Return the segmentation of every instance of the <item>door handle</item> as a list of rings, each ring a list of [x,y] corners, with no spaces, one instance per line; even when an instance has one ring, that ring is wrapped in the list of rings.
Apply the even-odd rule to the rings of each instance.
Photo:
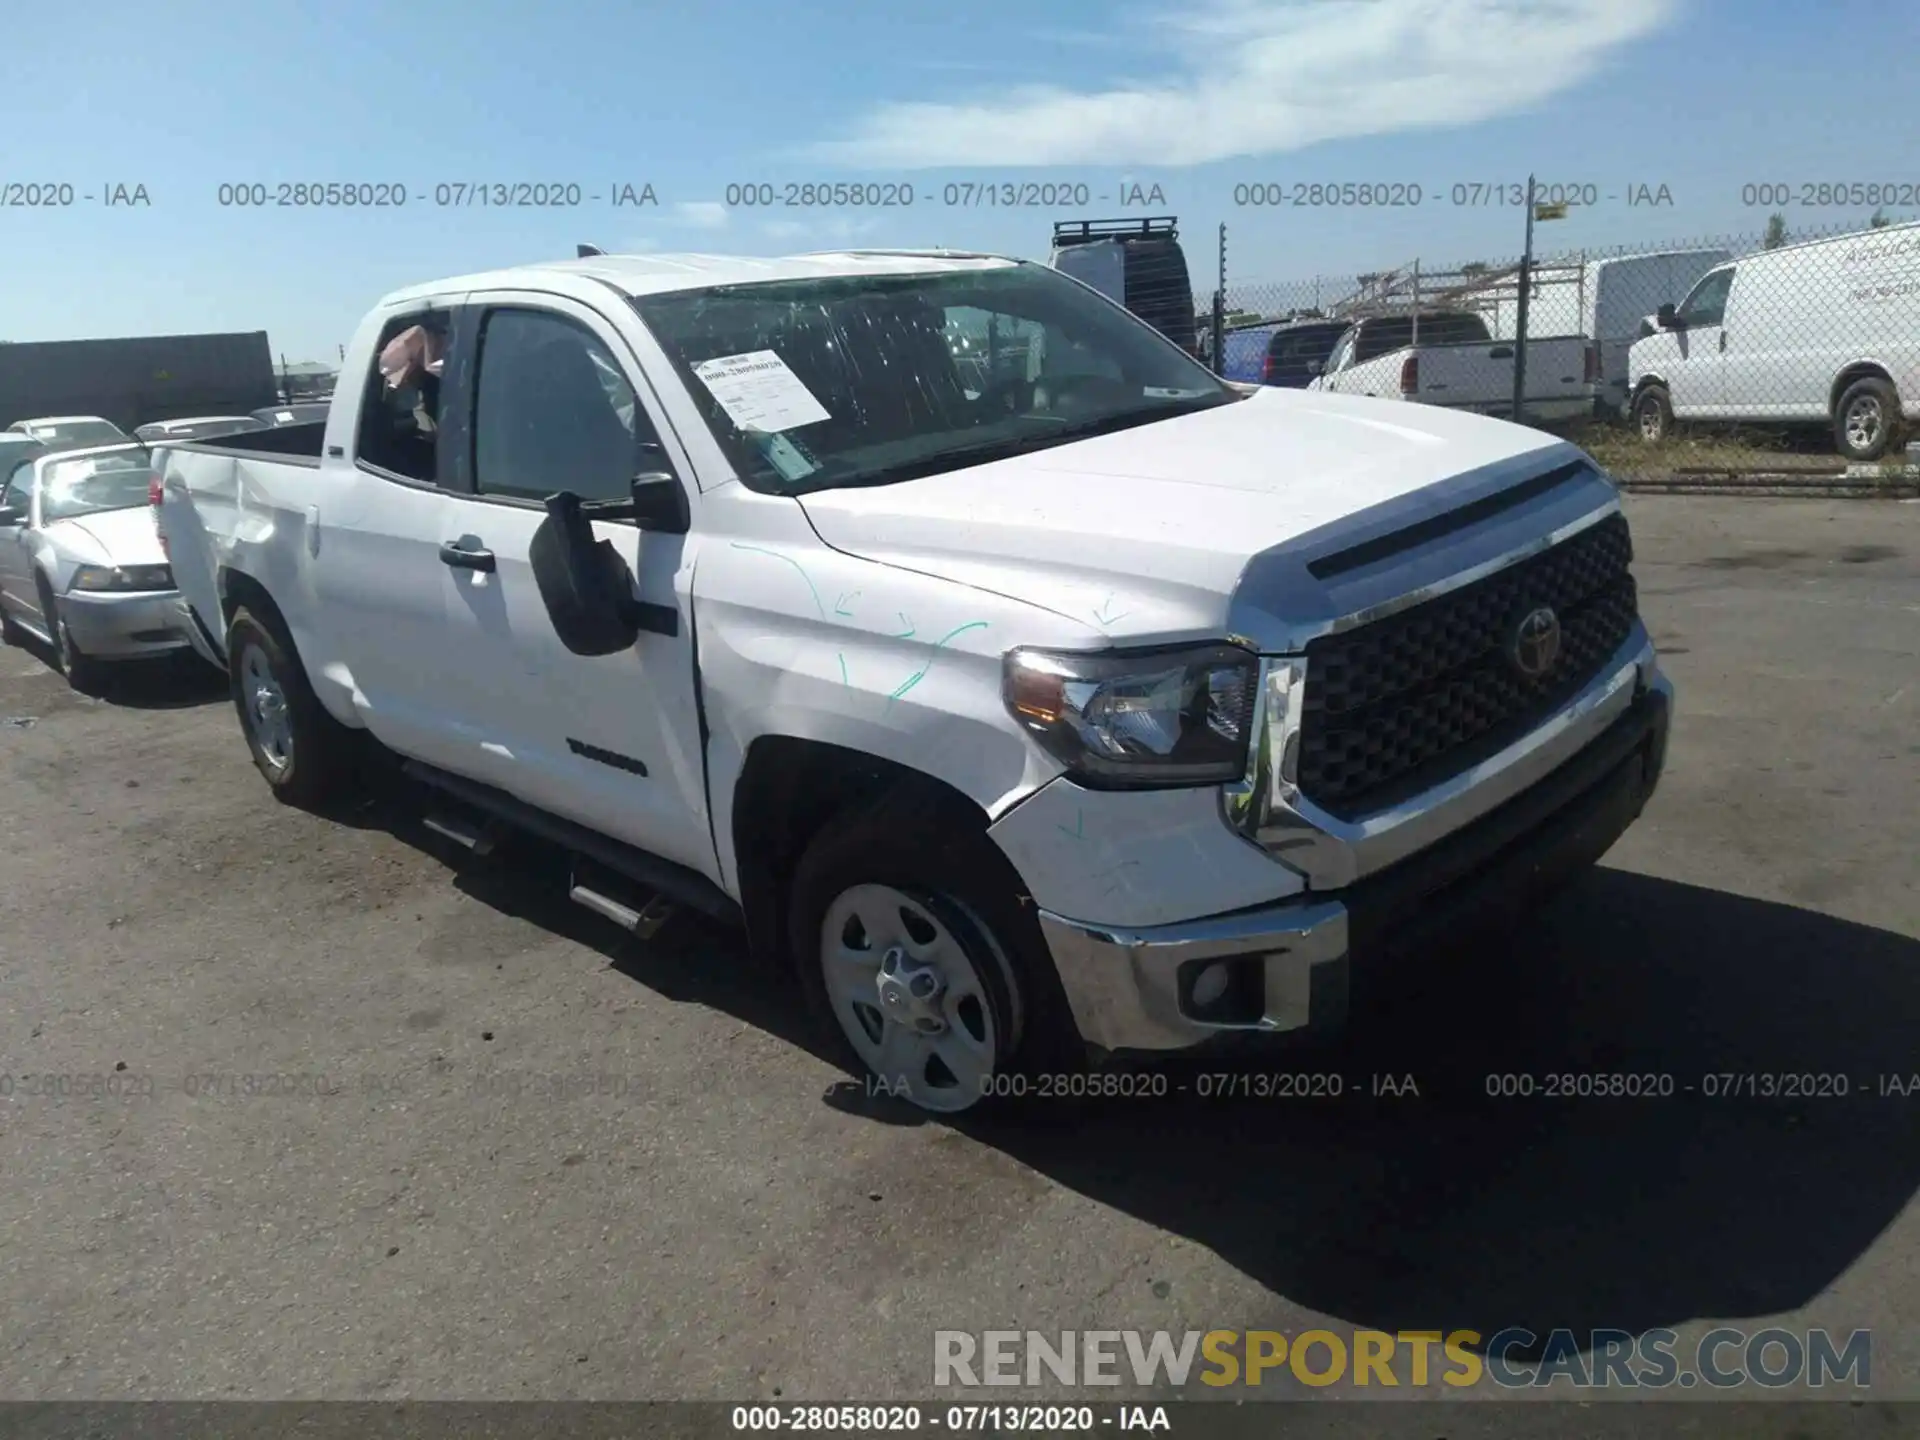
[[[1719,339],[1719,350],[1724,353],[1727,347],[1727,334],[1724,329],[1720,332]]]
[[[493,573],[496,569],[496,559],[492,550],[463,548],[458,542],[451,541],[440,544],[439,559],[451,568],[464,569]]]
[[[1514,357],[1514,350],[1507,346],[1500,346],[1489,350],[1488,359],[1505,359]]]

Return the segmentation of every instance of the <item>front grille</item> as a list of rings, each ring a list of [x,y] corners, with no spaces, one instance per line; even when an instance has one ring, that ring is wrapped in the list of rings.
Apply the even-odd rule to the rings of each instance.
[[[1580,691],[1627,638],[1638,615],[1630,537],[1624,517],[1615,514],[1536,556],[1390,617],[1309,643],[1298,760],[1298,785],[1306,798],[1346,820],[1390,805],[1449,778],[1520,737]],[[1511,662],[1507,653],[1520,620],[1538,606],[1551,606],[1560,621],[1558,660],[1540,680],[1528,680]]]

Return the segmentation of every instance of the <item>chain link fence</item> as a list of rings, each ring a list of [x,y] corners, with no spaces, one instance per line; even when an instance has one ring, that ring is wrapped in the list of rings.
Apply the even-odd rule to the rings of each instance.
[[[1863,465],[1920,464],[1920,391],[1920,221],[1876,218],[1870,225],[1788,234],[1778,216],[1764,232],[1503,258],[1441,263],[1420,259],[1371,273],[1280,281],[1242,279],[1230,272],[1227,226],[1219,229],[1216,275],[1195,275],[1196,352],[1228,380],[1390,398],[1520,419],[1576,440],[1622,477],[1843,471]],[[1260,259],[1233,254],[1236,265],[1253,269]]]

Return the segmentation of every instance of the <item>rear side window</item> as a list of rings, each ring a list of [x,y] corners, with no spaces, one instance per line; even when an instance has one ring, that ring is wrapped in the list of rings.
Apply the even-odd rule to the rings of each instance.
[[[446,312],[421,312],[395,318],[384,327],[375,350],[375,362],[368,375],[356,442],[358,460],[407,479],[429,484],[437,482],[439,472],[438,435],[441,378],[434,360],[444,351],[447,333]],[[394,373],[394,384],[381,369],[380,358],[418,326],[428,342],[416,348],[420,361]]]
[[[1275,333],[1269,346],[1268,356],[1277,370],[1302,373],[1313,364],[1327,360],[1344,332],[1343,327],[1308,328]]]
[[[1355,363],[1364,363],[1412,344],[1412,320],[1389,319],[1362,324],[1356,343]]]
[[[642,465],[642,445],[657,443],[657,436],[619,364],[595,335],[569,319],[542,311],[505,308],[489,312],[482,331],[474,421],[474,477],[478,492],[538,500],[568,490],[587,500],[625,500]]]
[[[1422,320],[1418,331],[1421,344],[1469,344],[1488,341],[1490,335],[1484,321],[1476,315],[1441,315]]]

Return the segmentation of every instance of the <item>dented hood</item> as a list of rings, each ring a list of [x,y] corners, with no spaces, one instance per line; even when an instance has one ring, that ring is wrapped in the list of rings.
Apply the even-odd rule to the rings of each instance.
[[[1513,424],[1424,406],[1267,388],[1236,404],[975,467],[888,485],[807,493],[801,503],[823,542],[847,553],[1005,595],[1082,620],[1116,638],[1219,630],[1234,590],[1252,556],[1387,506],[1413,520],[1457,501],[1420,495],[1432,487],[1530,454],[1579,453],[1552,436]]]

